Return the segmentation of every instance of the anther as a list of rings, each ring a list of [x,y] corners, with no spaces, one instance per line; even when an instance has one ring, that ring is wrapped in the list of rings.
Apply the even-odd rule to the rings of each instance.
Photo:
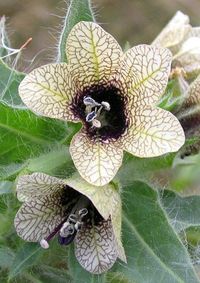
[[[69,221],[75,224],[77,221],[77,215],[73,214],[70,214],[68,220],[69,218]]]
[[[83,224],[83,223],[78,221],[75,225],[74,227],[76,230],[76,231],[80,230]]]
[[[102,104],[97,103],[95,100],[88,96],[88,97],[85,96],[83,100],[84,104],[84,105],[89,106],[87,105],[91,106],[95,107],[93,106],[99,106]]]
[[[43,238],[40,242],[40,246],[44,249],[48,249],[49,247],[49,246],[48,242],[44,239]]]
[[[86,118],[86,122],[92,122],[97,116],[96,112],[94,111],[90,112],[89,114],[87,114]]]
[[[88,210],[85,208],[81,209],[80,209],[78,213],[81,218],[81,219],[88,214]]]
[[[101,104],[106,111],[110,111],[111,108],[109,103],[108,102],[102,101]]]
[[[75,231],[74,226],[75,225],[68,223],[70,222],[65,222],[61,228],[60,231],[60,236],[65,238],[69,236],[69,235],[73,235]]]

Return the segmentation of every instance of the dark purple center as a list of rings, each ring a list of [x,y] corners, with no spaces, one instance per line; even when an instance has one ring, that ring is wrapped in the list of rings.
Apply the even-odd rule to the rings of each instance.
[[[85,125],[86,131],[91,138],[101,138],[101,140],[118,139],[125,131],[128,125],[127,118],[125,114],[126,104],[125,98],[123,95],[122,91],[113,81],[108,84],[96,84],[89,86],[91,87],[86,87],[82,90],[78,91],[75,96],[72,105],[72,110],[75,116],[82,120],[83,124]],[[86,122],[87,111],[86,110],[86,106],[84,103],[84,97],[90,97],[100,104],[104,101],[110,105],[110,111],[102,110],[100,115],[99,120],[102,126],[98,128],[92,126],[91,122]]]

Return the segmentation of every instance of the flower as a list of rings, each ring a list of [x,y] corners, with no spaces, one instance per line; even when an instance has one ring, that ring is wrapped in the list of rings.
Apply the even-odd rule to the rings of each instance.
[[[189,86],[187,93],[186,91],[185,99],[181,107],[177,112],[176,114],[184,130],[186,136],[189,140],[190,139],[192,138],[196,140],[193,143],[186,146],[182,148],[181,155],[182,157],[190,155],[199,153],[200,147],[200,143],[199,139],[200,135],[200,126],[199,128],[200,122],[200,74]]]
[[[121,202],[120,197],[113,185],[109,185],[97,188],[76,177],[65,180],[56,178],[42,173],[34,173],[30,175],[19,176],[17,186],[17,197],[23,203],[16,216],[14,222],[17,233],[20,237],[27,241],[34,242],[39,242],[43,248],[48,248],[50,240],[57,234],[60,245],[67,245],[74,241],[75,245],[75,255],[80,264],[88,271],[92,273],[98,274],[110,269],[118,257],[122,260],[126,262],[125,253],[121,241]]]
[[[124,150],[138,157],[152,157],[176,151],[183,145],[185,139],[183,131],[178,121],[170,112],[157,108],[156,104],[166,87],[170,70],[171,54],[168,49],[145,45],[139,45],[123,53],[121,48],[113,37],[102,29],[98,24],[90,22],[79,22],[71,31],[66,42],[66,52],[69,64],[63,63],[46,65],[34,70],[24,78],[19,87],[19,93],[24,103],[31,109],[37,113],[45,116],[75,122],[82,122],[83,127],[73,138],[70,145],[70,152],[74,163],[81,176],[88,182],[97,186],[105,185],[114,177],[122,163]]]
[[[152,45],[165,47],[170,49],[173,55],[172,68],[173,69],[172,76],[174,73],[178,76],[182,75],[188,77],[192,77],[198,75],[200,72],[200,27],[192,27],[189,23],[189,17],[181,12],[179,10],[156,38],[153,42]]]

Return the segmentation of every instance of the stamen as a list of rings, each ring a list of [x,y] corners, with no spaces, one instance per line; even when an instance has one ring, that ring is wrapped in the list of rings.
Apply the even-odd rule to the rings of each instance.
[[[82,208],[84,209],[80,209],[78,213],[80,215],[81,219],[88,214],[88,209],[86,208]]]
[[[84,104],[84,105],[89,106],[87,105],[95,107],[95,106],[99,106],[102,104],[97,103],[95,100],[88,96],[88,97],[85,96],[83,100]]]
[[[97,112],[97,116],[99,117],[101,113],[101,111],[103,108],[103,106],[101,105]],[[95,110],[96,112],[96,109]]]
[[[69,222],[71,222],[75,224],[77,221],[77,215],[73,214],[70,214],[68,218]]]
[[[76,230],[76,231],[80,230],[83,224],[83,222],[79,222],[79,220],[74,226],[74,227]]]
[[[94,111],[90,112],[89,114],[87,114],[86,118],[86,122],[91,122],[97,117],[97,113]]]
[[[88,212],[87,208],[84,208],[89,205],[90,201],[84,196],[83,195],[73,207],[71,211],[71,214],[67,217],[57,226],[54,229],[51,233],[46,239],[42,239],[40,242],[41,247],[45,249],[49,249],[49,245],[48,243],[57,233],[58,235],[58,239],[60,244],[63,245],[67,245],[71,243],[74,239],[76,235],[78,230],[80,230],[83,224],[82,220],[83,218]]]
[[[109,103],[108,102],[102,101],[101,104],[106,111],[110,111],[111,108]]]
[[[43,238],[40,242],[40,246],[44,249],[48,249],[49,247],[49,246],[48,242],[44,239]]]
[[[74,226],[74,224],[70,224],[68,221],[64,223],[60,230],[60,236],[65,238],[69,236],[69,235],[73,235],[75,231]]]

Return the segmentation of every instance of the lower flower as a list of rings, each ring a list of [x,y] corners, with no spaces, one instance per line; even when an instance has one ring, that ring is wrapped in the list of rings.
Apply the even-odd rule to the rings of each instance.
[[[17,186],[17,197],[23,204],[16,215],[14,223],[18,235],[25,240],[31,242],[39,242],[42,248],[48,249],[50,240],[56,236],[58,237],[58,242],[62,245],[68,245],[74,241],[75,246],[75,255],[80,264],[88,271],[95,274],[99,274],[106,271],[112,267],[118,257],[126,263],[125,253],[121,241],[121,202],[119,194],[112,185],[108,185],[101,187],[95,187],[87,183],[83,180],[77,177],[65,180],[56,178],[42,173],[33,173],[35,174],[21,176],[18,181]]]

